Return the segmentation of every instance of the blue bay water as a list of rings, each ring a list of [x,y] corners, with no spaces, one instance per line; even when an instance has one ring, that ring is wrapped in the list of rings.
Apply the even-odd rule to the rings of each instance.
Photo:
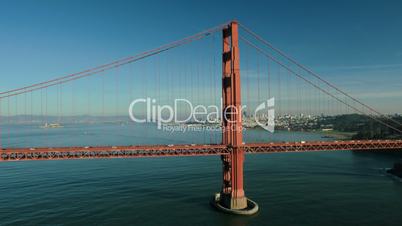
[[[217,212],[208,203],[213,193],[219,191],[221,183],[221,165],[219,156],[201,157],[176,157],[158,158],[37,161],[0,163],[0,225],[239,225],[402,225],[402,183],[385,174],[383,168],[391,167],[401,156],[375,153],[341,152],[293,153],[286,153],[247,155],[245,163],[245,187],[247,196],[259,203],[261,210],[257,215],[250,217],[233,216]],[[200,132],[189,132],[181,134],[163,132],[150,125],[129,125],[101,124],[85,125],[71,124],[59,129],[44,130],[31,125],[6,128],[10,133],[10,138],[2,137],[2,144],[8,144],[15,147],[24,146],[108,145],[197,143],[220,142],[219,133],[212,135]],[[312,140],[323,139],[319,134],[279,132],[272,134],[259,130],[246,131],[245,142],[262,141],[297,140]]]

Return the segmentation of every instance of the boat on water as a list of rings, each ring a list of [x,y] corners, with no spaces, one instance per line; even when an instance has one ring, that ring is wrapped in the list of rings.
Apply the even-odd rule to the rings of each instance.
[[[44,123],[46,124],[40,127],[41,128],[47,129],[50,128],[61,128],[65,127],[58,123]]]

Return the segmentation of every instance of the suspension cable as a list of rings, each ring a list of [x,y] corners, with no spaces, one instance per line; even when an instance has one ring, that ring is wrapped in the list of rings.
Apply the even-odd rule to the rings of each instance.
[[[259,52],[266,57],[267,57],[293,74],[299,78],[303,80],[313,86],[313,87],[330,96],[336,100],[348,106],[358,112],[369,117],[370,118],[400,133],[402,133],[402,131],[399,129],[371,115],[367,115],[361,110],[345,102],[341,99],[340,99],[328,91],[315,84],[311,81],[303,76],[299,74],[271,55],[267,53],[263,50],[245,38],[241,36],[238,37],[245,42],[248,45],[254,48]]]
[[[253,31],[242,24],[239,23],[239,26],[244,29],[247,33],[251,35],[256,39],[264,44],[288,60],[293,63],[307,72],[311,75],[323,82],[327,85],[341,93],[349,98],[355,102],[356,102],[368,109],[368,110],[386,118],[391,121],[401,126],[402,126],[402,123],[399,122],[386,115],[371,107],[365,104],[359,100],[352,96],[347,93],[323,78],[319,75],[307,67],[299,63],[294,59],[286,54],[281,50],[275,47],[269,42],[264,39]]]
[[[132,56],[122,59],[106,64],[86,70],[54,79],[47,81],[27,86],[20,88],[7,91],[3,92],[0,92],[0,99],[8,97],[14,96],[28,92],[49,87],[92,75],[124,65],[161,53],[166,51],[192,42],[198,40],[202,39],[212,34],[221,30],[228,25],[226,23],[221,25],[211,28],[196,34],[161,46],[157,48]]]

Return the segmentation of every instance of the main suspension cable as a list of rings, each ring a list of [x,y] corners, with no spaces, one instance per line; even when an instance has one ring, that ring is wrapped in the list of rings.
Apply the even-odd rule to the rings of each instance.
[[[371,115],[367,115],[361,110],[345,102],[326,90],[315,84],[311,81],[303,76],[299,74],[274,57],[263,50],[245,38],[241,36],[238,37],[248,45],[254,48],[259,52],[266,57],[267,57],[293,74],[299,78],[303,80],[314,87],[314,88],[318,89],[322,92],[330,96],[336,100],[353,109],[357,112],[358,112],[382,124],[387,127],[392,129],[402,134],[402,130],[399,129]]]
[[[159,47],[139,54],[115,61],[111,63],[106,64],[86,70],[76,73],[64,76],[54,79],[15,89],[3,92],[0,92],[0,99],[8,97],[14,96],[33,91],[53,86],[85,77],[92,75],[124,65],[161,53],[166,51],[192,42],[198,40],[202,39],[216,32],[220,31],[227,26],[227,23],[211,28],[183,39],[166,44]]]
[[[323,82],[327,85],[336,90],[342,94],[346,96],[355,102],[356,102],[368,109],[369,111],[373,112],[378,115],[384,117],[393,122],[401,126],[402,126],[402,123],[401,123],[371,107],[365,104],[359,100],[352,96],[347,93],[323,78],[319,75],[307,67],[299,63],[294,59],[288,55],[286,54],[281,50],[275,47],[269,42],[264,39],[259,35],[254,32],[250,29],[242,24],[239,23],[239,26],[256,39],[270,48],[288,60],[307,72],[311,75]]]

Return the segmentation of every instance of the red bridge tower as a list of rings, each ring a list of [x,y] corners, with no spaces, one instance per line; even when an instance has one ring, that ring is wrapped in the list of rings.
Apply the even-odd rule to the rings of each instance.
[[[223,178],[222,191],[215,198],[215,203],[218,208],[227,212],[246,215],[252,214],[258,211],[258,205],[254,202],[246,198],[243,187],[243,173],[244,151],[243,146],[242,123],[241,94],[240,67],[240,55],[238,41],[238,23],[234,20],[223,31],[222,77],[222,96],[223,100],[222,127],[223,132],[222,143],[228,147],[231,151],[230,155],[221,155],[223,167]]]

